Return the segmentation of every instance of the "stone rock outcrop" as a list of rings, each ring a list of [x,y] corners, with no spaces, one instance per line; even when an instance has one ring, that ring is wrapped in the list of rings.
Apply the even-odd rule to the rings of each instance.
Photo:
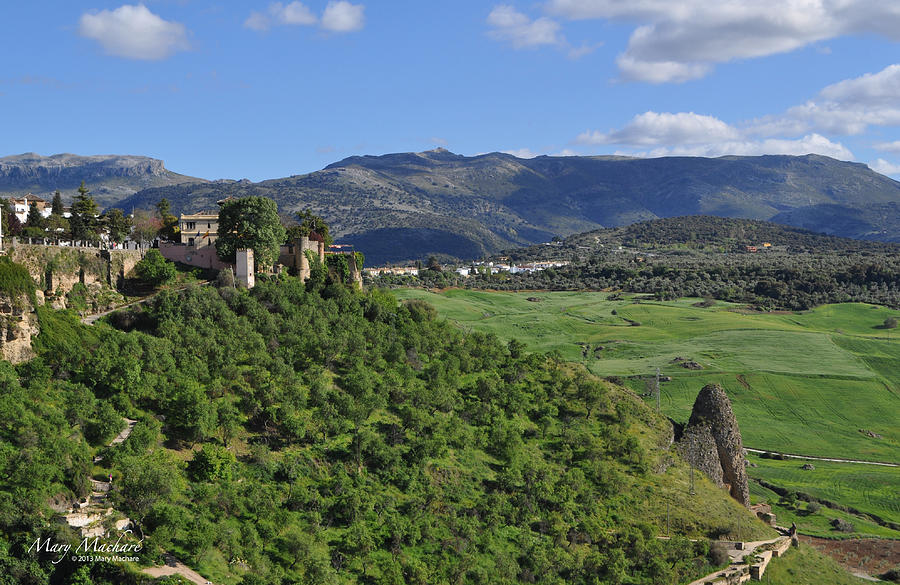
[[[695,401],[689,423],[685,428],[679,441],[679,449],[686,460],[702,471],[721,487],[727,487],[732,497],[745,506],[749,506],[749,490],[741,434],[729,400],[722,387],[717,384],[704,386]]]
[[[0,294],[0,358],[15,364],[29,360],[35,355],[32,349],[32,338],[39,333],[37,316],[31,303],[27,296],[23,295],[13,298]]]

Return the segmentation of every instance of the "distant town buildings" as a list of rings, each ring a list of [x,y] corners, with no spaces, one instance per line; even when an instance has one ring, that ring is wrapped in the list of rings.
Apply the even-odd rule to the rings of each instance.
[[[496,262],[476,262],[469,265],[459,266],[452,270],[461,277],[467,277],[478,274],[495,274],[506,272],[513,274],[541,271],[547,269],[568,265],[569,261],[541,261],[519,264]],[[421,273],[419,268],[412,266],[385,266],[365,269],[373,276],[392,275],[406,275],[417,276]]]
[[[35,205],[43,218],[48,218],[52,212],[52,204],[37,196],[30,194],[20,197],[13,197],[9,200],[13,208],[13,212],[16,217],[22,224],[26,223],[28,215],[31,205]],[[64,207],[63,217],[67,218],[71,217],[71,207]]]

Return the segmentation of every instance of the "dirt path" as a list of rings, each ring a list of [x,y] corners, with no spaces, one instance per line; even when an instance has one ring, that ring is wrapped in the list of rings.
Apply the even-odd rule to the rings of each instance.
[[[212,583],[195,571],[170,555],[165,555],[166,564],[154,567],[145,568],[141,572],[155,578],[177,574],[182,576],[199,585],[207,585]]]
[[[147,302],[156,296],[157,293],[148,297],[127,303],[110,310],[86,316],[81,319],[84,324],[88,325],[92,325],[98,320],[114,312],[139,304]]]
[[[84,324],[91,325],[101,318],[117,311],[121,310],[140,304],[148,302],[163,291],[159,290],[151,295],[119,306],[103,312],[86,316],[81,319]],[[182,290],[195,284],[201,286],[208,285],[210,281],[199,281],[195,283],[190,283],[173,290]]]
[[[831,462],[848,463],[873,465],[891,467],[900,467],[900,464],[887,462],[881,462],[858,460],[838,458],[830,458],[802,455],[782,453],[762,450],[752,448],[744,447],[746,451],[759,454],[766,453],[770,453],[788,458],[796,459]]]

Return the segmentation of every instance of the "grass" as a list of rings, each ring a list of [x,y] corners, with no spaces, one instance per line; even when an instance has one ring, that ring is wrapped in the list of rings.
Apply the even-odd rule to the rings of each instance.
[[[672,380],[661,385],[661,414],[686,422],[699,389],[707,383],[720,383],[731,398],[746,446],[771,451],[826,457],[900,462],[900,333],[878,328],[886,318],[900,314],[896,310],[858,303],[831,305],[800,313],[754,313],[722,301],[709,308],[694,307],[699,298],[660,302],[630,297],[610,301],[608,293],[546,292],[508,293],[456,290],[435,293],[417,289],[394,290],[398,299],[425,299],[442,315],[466,329],[490,332],[505,340],[516,338],[534,351],[556,351],[565,359],[581,363],[598,376],[617,376],[648,402],[655,403],[652,391],[656,368]],[[900,470],[814,461],[816,472],[800,471],[803,462],[758,460],[750,475],[794,491],[804,492],[897,522],[900,511],[894,494],[900,490]],[[778,522],[795,520],[805,533],[836,537],[828,522],[834,517],[852,520],[859,534],[897,538],[898,532],[840,511],[823,508],[816,516],[781,507]],[[677,356],[700,363],[703,370],[688,370],[673,361]],[[872,438],[864,430],[881,436]]]
[[[655,375],[656,368],[673,380],[662,385],[662,412],[676,420],[687,420],[696,394],[705,383],[722,383],[732,400],[747,447],[809,455],[900,462],[900,429],[895,416],[900,410],[900,339],[890,339],[878,325],[898,311],[858,303],[826,306],[803,313],[754,314],[739,311],[734,304],[718,303],[709,309],[691,306],[699,299],[683,299],[671,302],[634,302],[634,297],[611,301],[606,293],[504,293],[452,290],[437,294],[417,289],[395,291],[400,299],[423,298],[435,306],[441,315],[467,328],[492,332],[502,339],[516,338],[535,351],[558,351],[564,359],[581,362],[597,375],[628,377],[628,385],[639,393],[646,393],[645,378]],[[702,371],[688,370],[673,362],[677,356],[701,363]],[[860,429],[880,434],[882,439],[869,438]]]
[[[838,503],[878,517],[886,521],[900,524],[900,502],[897,498],[897,479],[900,474],[900,469],[896,468],[819,461],[783,460],[764,459],[752,454],[747,458],[755,465],[748,468],[749,477],[763,480],[777,486],[808,494],[818,499]],[[824,508],[819,513],[830,518],[837,517],[850,519],[848,515]],[[796,514],[798,527],[815,519],[804,513]],[[880,527],[879,535],[900,538],[900,532]],[[813,464],[814,470],[801,469],[805,463]],[[779,500],[777,495],[768,499],[770,503]],[[826,531],[822,536],[834,536],[833,531]]]
[[[877,538],[896,539],[900,538],[900,532],[878,524],[870,519],[839,510],[831,509],[823,506],[816,512],[809,511],[807,502],[799,501],[792,505],[782,502],[779,495],[751,480],[750,486],[751,502],[756,503],[764,501],[770,504],[779,526],[790,526],[793,522],[801,534],[836,540],[862,538]],[[842,532],[835,529],[830,523],[836,519],[851,523],[855,529],[851,532]]]
[[[772,560],[763,576],[763,582],[776,585],[861,585],[867,582],[851,574],[831,558],[806,545],[802,545],[798,548],[790,548],[784,556]]]

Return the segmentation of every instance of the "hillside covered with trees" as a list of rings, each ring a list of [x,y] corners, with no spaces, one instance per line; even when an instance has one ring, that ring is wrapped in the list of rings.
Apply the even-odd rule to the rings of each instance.
[[[407,284],[440,287],[452,286],[506,290],[613,290],[652,294],[663,301],[683,297],[702,297],[751,304],[763,309],[803,310],[826,303],[864,302],[900,308],[900,244],[861,241],[813,233],[806,230],[759,221],[702,216],[691,216],[656,220],[575,235],[555,243],[511,250],[490,260],[523,264],[534,261],[561,260],[571,264],[547,270],[515,274],[479,274],[464,279],[451,272],[423,271],[418,278],[389,276],[376,280],[383,285]]]
[[[205,285],[160,294],[146,305],[112,315],[108,324],[82,325],[73,314],[39,307],[38,357],[17,367],[0,363],[0,583],[135,583],[141,580],[138,563],[52,563],[58,555],[27,551],[36,538],[80,541],[68,527],[56,521],[48,505],[82,498],[90,489],[88,478],[112,476],[111,503],[133,521],[136,537],[144,536],[141,566],[161,563],[163,551],[173,553],[217,583],[681,583],[701,575],[721,560],[705,541],[683,538],[732,536],[739,525],[745,537],[771,534],[725,493],[699,477],[691,497],[688,468],[669,447],[671,425],[624,388],[596,379],[556,356],[527,353],[519,342],[500,343],[494,336],[458,330],[420,301],[401,303],[381,291],[360,292],[335,283],[319,272],[307,284],[288,276],[260,283],[251,291]],[[103,446],[123,427],[122,416],[138,421],[127,441],[110,449]],[[662,541],[671,504],[668,527],[677,538]]]

